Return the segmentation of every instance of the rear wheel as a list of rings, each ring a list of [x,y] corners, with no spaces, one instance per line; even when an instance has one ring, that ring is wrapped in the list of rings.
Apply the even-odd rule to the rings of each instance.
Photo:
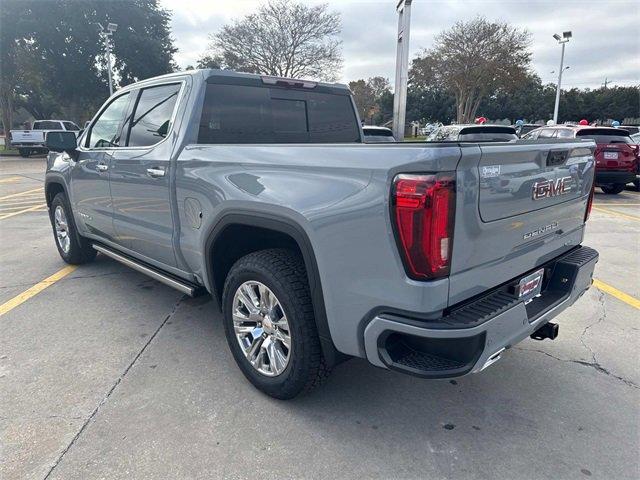
[[[306,273],[303,260],[295,252],[283,249],[270,249],[251,253],[237,261],[231,269],[226,279],[223,294],[223,322],[228,343],[235,360],[245,376],[259,390],[277,399],[289,399],[314,388],[329,374],[322,355]]]
[[[31,150],[27,148],[19,148],[18,151],[20,156],[24,158],[28,158],[31,152]]]
[[[622,184],[612,184],[614,185],[601,186],[602,191],[606,194],[618,194],[624,190],[626,185]]]
[[[640,192],[640,180],[635,180],[634,183],[635,189]]]
[[[79,235],[74,222],[71,209],[65,194],[60,191],[54,198],[50,206],[50,217],[57,248],[61,257],[66,263],[73,264],[80,264],[89,262],[95,259],[97,252],[91,246],[88,240]]]

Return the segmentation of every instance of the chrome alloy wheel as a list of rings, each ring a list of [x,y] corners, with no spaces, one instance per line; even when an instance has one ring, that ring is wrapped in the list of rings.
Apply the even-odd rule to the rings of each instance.
[[[281,374],[288,365],[291,354],[291,333],[285,312],[273,292],[262,283],[255,281],[247,281],[240,285],[234,295],[232,307],[233,324],[236,338],[249,363],[259,372],[263,375],[273,377]]]
[[[70,240],[67,220],[65,212],[61,205],[57,205],[54,211],[54,225],[56,237],[59,246],[64,253],[69,253],[70,247]]]

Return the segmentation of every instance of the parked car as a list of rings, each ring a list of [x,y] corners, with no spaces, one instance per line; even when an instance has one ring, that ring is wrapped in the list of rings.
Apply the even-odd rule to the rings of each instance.
[[[596,144],[595,156],[596,160],[596,168],[595,185],[601,188],[605,194],[618,194],[625,189],[626,184],[636,182],[638,173],[638,164],[640,160],[640,147],[634,144],[628,131],[620,128],[583,126],[577,125],[558,125],[556,126],[547,126],[533,131],[522,138],[529,139],[542,139],[565,138],[594,140]]]
[[[534,130],[543,126],[544,125],[536,124],[523,124],[519,125],[513,125],[516,130],[516,134],[520,137],[521,137],[533,130]]]
[[[230,351],[244,376],[261,391],[277,398],[290,398],[317,385],[337,363],[350,357],[363,357],[376,366],[426,378],[452,377],[479,372],[500,359],[503,352],[528,336],[554,339],[559,327],[549,321],[577,300],[590,287],[598,252],[581,244],[591,204],[595,144],[573,140],[546,142],[439,144],[417,143],[365,144],[347,86],[214,70],[201,70],[172,74],[129,85],[110,97],[79,139],[67,131],[49,132],[45,194],[58,253],[66,263],[77,264],[93,260],[98,251],[191,296],[205,291],[217,298]],[[533,192],[517,200],[481,186],[484,179],[516,174],[537,178]],[[553,158],[554,164],[540,164],[539,158]]]
[[[39,120],[34,122],[31,130],[11,130],[10,133],[12,146],[18,149],[20,156],[27,158],[32,154],[37,153],[46,153],[45,141],[46,133],[50,131],[69,131],[78,133],[80,129],[74,122],[59,120]]]
[[[518,139],[515,128],[510,126],[492,125],[464,125],[453,125],[443,126],[435,130],[427,139],[428,142],[502,142],[516,140]]]
[[[394,142],[396,141],[391,130],[389,128],[376,126],[363,126],[363,130],[364,138],[365,143],[377,143]]]

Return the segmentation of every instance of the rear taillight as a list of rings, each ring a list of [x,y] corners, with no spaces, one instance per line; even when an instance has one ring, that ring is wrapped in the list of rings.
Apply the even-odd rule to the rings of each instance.
[[[594,180],[591,187],[591,188],[588,199],[587,206],[585,214],[584,221],[585,222],[589,219],[592,208],[594,195],[595,185],[595,178]]]
[[[408,276],[415,279],[430,279],[449,275],[453,240],[453,226],[455,210],[455,172],[446,172],[436,174],[403,174],[395,176],[392,194],[392,215],[394,219],[397,240]]]

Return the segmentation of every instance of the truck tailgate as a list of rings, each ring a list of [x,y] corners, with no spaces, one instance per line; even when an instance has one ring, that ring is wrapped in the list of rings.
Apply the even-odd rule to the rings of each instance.
[[[11,136],[11,141],[14,143],[44,143],[44,131],[34,130],[13,130],[10,132]]]
[[[519,141],[515,143],[468,146],[461,147],[463,154],[456,173],[458,184],[450,282],[449,305],[454,304],[515,278],[576,246],[582,241],[585,212],[593,180],[595,144],[569,140],[551,140],[544,143],[537,141]]]

